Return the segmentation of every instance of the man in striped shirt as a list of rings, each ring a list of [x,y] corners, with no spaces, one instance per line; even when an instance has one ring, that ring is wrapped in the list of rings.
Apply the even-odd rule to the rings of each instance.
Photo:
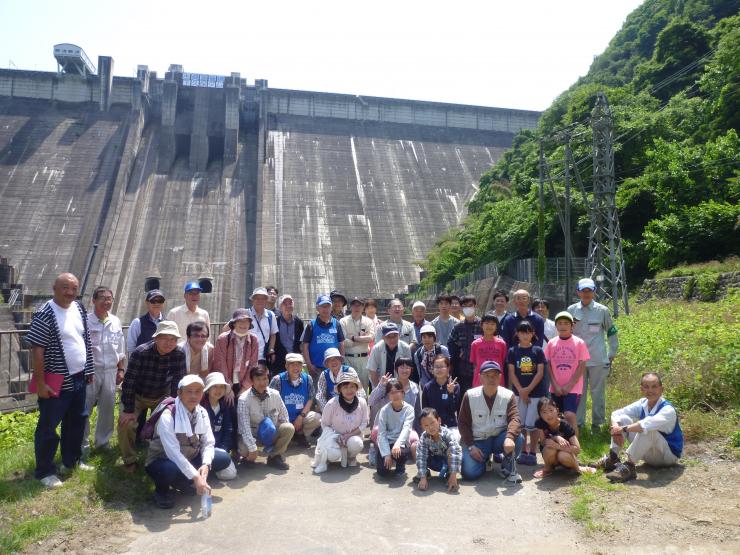
[[[61,423],[61,453],[63,466],[62,471],[68,472],[76,466],[87,471],[92,468],[80,462],[83,433],[88,414],[86,408],[86,384],[92,383],[94,375],[93,357],[85,309],[77,300],[79,281],[72,273],[62,273],[56,279],[53,286],[53,298],[44,304],[34,315],[26,340],[31,344],[33,376],[37,390],[39,409],[39,417],[34,438],[36,463],[35,476],[47,487],[57,487],[63,484],[57,476],[54,459],[60,440],[55,428]]]

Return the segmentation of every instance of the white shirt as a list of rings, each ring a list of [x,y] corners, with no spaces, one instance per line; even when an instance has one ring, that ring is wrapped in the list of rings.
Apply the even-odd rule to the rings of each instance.
[[[354,354],[367,354],[369,350],[369,343],[356,343],[352,341],[351,336],[362,337],[374,337],[374,328],[373,323],[368,317],[361,315],[359,319],[355,320],[351,314],[342,318],[339,322],[345,338],[344,343],[345,353]]]
[[[101,321],[93,311],[88,314],[88,329],[90,334],[94,364],[96,370],[116,370],[119,362],[125,358],[125,343],[121,324],[119,319],[114,315],[109,313],[105,322]]]
[[[199,473],[180,450],[180,444],[176,436],[175,423],[171,411],[164,409],[156,425],[156,430],[168,459],[175,463],[180,471],[189,479],[193,479]],[[200,421],[196,426],[196,430],[199,424],[207,426],[201,450],[202,465],[211,465],[214,455],[215,440],[212,432],[208,415],[204,408],[199,405],[194,409]],[[187,410],[178,398],[176,402],[176,411]]]
[[[268,309],[265,309],[261,317],[256,314],[254,308],[248,308],[249,311],[253,318],[253,326],[249,332],[257,337],[258,341],[258,359],[262,359],[265,354],[265,345],[269,342],[270,336],[277,334],[279,330],[276,317],[274,313]]]
[[[545,319],[544,330],[545,335],[548,341],[558,335],[557,329],[555,324],[553,320],[549,319]]]
[[[648,410],[648,402],[645,397],[625,407],[616,410],[612,413],[611,418],[612,423],[617,422],[620,416],[625,415],[629,417],[633,422],[639,422],[643,430],[647,432],[655,430],[667,434],[671,433],[675,428],[677,417],[675,410],[671,405],[665,405],[658,413],[657,408],[665,398],[661,397],[656,403],[652,410]],[[640,420],[641,410],[644,410],[645,418]]]
[[[75,303],[72,303],[69,308],[62,308],[52,299],[50,303],[55,315],[60,334],[66,364],[70,375],[74,375],[84,371],[86,360],[86,348],[84,338],[85,331],[80,311]]]
[[[186,330],[189,324],[198,321],[203,321],[210,328],[210,319],[207,311],[197,306],[194,312],[189,311],[187,305],[183,304],[170,310],[167,315],[167,319],[176,322],[181,336],[177,344],[182,345],[186,340]]]

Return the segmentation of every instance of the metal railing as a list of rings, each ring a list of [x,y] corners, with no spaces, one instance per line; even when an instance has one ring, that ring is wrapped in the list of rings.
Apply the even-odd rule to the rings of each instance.
[[[507,267],[506,273],[516,281],[532,283],[538,283],[537,268],[537,259],[535,258],[513,260]],[[566,269],[565,257],[546,258],[545,283],[552,284],[561,284],[565,283]],[[572,258],[571,275],[575,280],[586,275],[586,258]]]
[[[24,340],[29,330],[0,330],[0,412],[15,410],[23,410],[36,405],[36,396],[27,391],[32,377],[31,350]],[[225,322],[211,323],[211,343],[220,334]],[[124,335],[125,337],[129,326],[123,326]]]
[[[477,268],[471,272],[442,285],[434,284],[424,288],[420,288],[406,296],[406,299],[412,300],[432,298],[442,292],[454,293],[457,294],[462,292],[470,285],[475,282],[488,278],[498,279],[499,275],[499,271],[497,265],[492,262]]]

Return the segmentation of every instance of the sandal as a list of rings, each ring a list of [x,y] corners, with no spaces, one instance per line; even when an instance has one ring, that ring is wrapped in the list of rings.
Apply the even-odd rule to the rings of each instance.
[[[533,477],[539,479],[545,478],[553,473],[553,471],[548,469],[543,468],[539,470],[538,470],[533,473]]]

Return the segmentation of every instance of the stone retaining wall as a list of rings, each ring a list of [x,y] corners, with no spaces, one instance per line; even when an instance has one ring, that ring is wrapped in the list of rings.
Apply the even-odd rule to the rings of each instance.
[[[638,297],[638,302],[644,302],[651,299],[671,299],[713,301],[725,297],[729,288],[740,288],[740,271],[718,274],[701,274],[697,276],[688,276],[668,278],[653,280],[645,280]]]

